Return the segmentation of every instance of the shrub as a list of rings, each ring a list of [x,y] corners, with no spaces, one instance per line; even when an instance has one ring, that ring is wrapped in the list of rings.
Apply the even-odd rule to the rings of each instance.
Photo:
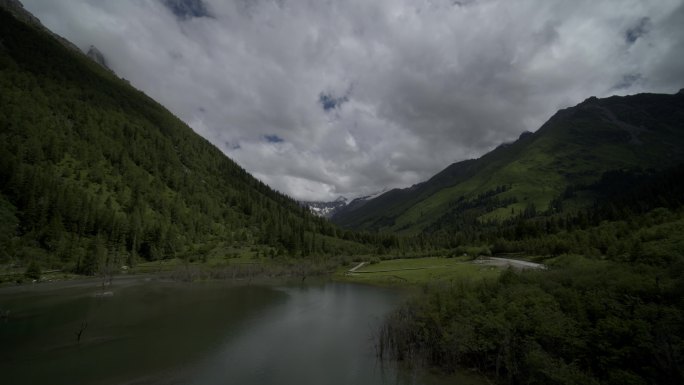
[[[32,279],[39,280],[41,275],[41,271],[40,267],[36,261],[32,260],[27,267],[25,272],[25,276],[29,279]]]

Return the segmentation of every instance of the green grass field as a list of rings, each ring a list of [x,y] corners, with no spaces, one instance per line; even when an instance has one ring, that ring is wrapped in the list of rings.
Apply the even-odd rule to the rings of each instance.
[[[244,250],[238,250],[231,252],[225,252],[221,253],[216,251],[209,252],[204,260],[200,258],[189,258],[187,261],[180,258],[173,258],[155,261],[147,261],[138,263],[135,267],[130,269],[131,272],[138,273],[152,273],[170,271],[187,265],[198,266],[204,268],[216,268],[225,267],[231,265],[258,264],[274,264],[270,259],[257,256],[255,252],[246,249]]]
[[[457,259],[432,257],[426,258],[386,260],[375,264],[367,264],[352,273],[345,270],[338,273],[339,279],[349,282],[353,282],[386,285],[419,285],[433,283],[439,281],[463,281],[468,280],[473,281],[494,279],[499,275],[501,270],[495,267],[479,265]]]

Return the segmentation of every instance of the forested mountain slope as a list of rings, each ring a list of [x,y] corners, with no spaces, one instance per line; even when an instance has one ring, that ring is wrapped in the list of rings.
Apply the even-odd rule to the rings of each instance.
[[[660,169],[676,165],[684,161],[684,91],[673,95],[655,94],[643,94],[621,97],[615,96],[603,99],[590,98],[576,106],[559,111],[535,133],[526,133],[513,143],[502,145],[478,159],[464,161],[453,164],[427,181],[407,189],[395,189],[367,202],[362,206],[340,212],[333,217],[333,221],[346,227],[408,233],[433,232],[442,228],[442,224],[467,212],[476,216],[479,221],[504,220],[529,210],[546,211],[552,202],[570,186],[590,184],[599,179],[604,172],[612,170]],[[582,207],[594,202],[589,196],[585,202],[575,202]]]
[[[68,49],[40,26],[22,21],[0,7],[0,261],[21,265],[35,259],[46,267],[63,268],[92,274],[105,260],[113,264],[130,264],[141,259],[151,260],[169,257],[185,257],[202,254],[220,247],[227,252],[248,248],[267,255],[322,255],[342,252],[351,253],[366,248],[346,235],[349,240],[342,240],[333,225],[313,216],[294,201],[272,190],[254,178],[159,104],[79,52]]]

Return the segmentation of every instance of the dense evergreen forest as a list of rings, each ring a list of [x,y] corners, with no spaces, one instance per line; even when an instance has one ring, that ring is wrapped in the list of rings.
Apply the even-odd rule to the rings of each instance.
[[[293,256],[298,257],[366,253],[384,242],[381,236],[342,231],[326,221],[312,215],[290,198],[274,191],[254,178],[156,102],[78,52],[65,47],[37,26],[24,24],[5,11],[0,9],[0,191],[0,261],[23,267],[34,261],[44,268],[91,274],[108,266],[134,265],[138,261],[172,258],[201,258],[216,248],[225,254],[251,250],[262,256]]]
[[[530,217],[532,207],[537,211],[547,211],[553,201],[569,187],[592,184],[606,172],[617,170],[659,169],[677,166],[684,161],[684,89],[674,94],[641,94],[603,98],[590,97],[578,105],[559,110],[534,133],[524,133],[515,141],[503,144],[478,158],[456,162],[426,181],[404,189],[395,189],[363,203],[335,213],[332,221],[356,229],[376,229],[404,234],[433,233],[439,230],[458,230],[465,222],[474,221],[485,222],[506,220],[524,212]],[[575,200],[566,207],[582,207],[593,204],[593,196],[586,196]]]
[[[506,190],[505,186],[454,206],[453,210],[446,213],[425,231],[433,242],[449,249],[465,244],[476,244],[487,245],[492,253],[516,253],[521,252],[541,256],[555,256],[567,253],[610,256],[634,254],[634,258],[662,259],[675,258],[684,245],[674,242],[667,246],[659,245],[657,250],[643,249],[644,243],[658,238],[643,235],[644,228],[655,223],[678,221],[681,216],[681,208],[684,203],[684,188],[681,181],[684,176],[684,165],[660,170],[618,170],[606,172],[598,181],[587,185],[575,185],[567,187],[565,191],[552,201],[548,209],[543,211],[537,210],[533,204],[528,204],[524,210],[515,213],[505,220],[481,220],[483,215],[507,202],[496,196]],[[676,235],[676,232],[668,232],[667,236]]]
[[[504,384],[680,384],[684,382],[684,168],[674,157],[660,168],[638,169],[642,159],[659,159],[677,147],[679,106],[667,105],[667,122],[660,124],[655,113],[635,117],[667,133],[668,140],[658,140],[654,148],[639,147],[629,157],[629,167],[591,170],[592,178],[583,177],[556,191],[548,206],[537,207],[533,189],[523,190],[513,179],[526,177],[509,172],[504,179],[489,178],[482,191],[449,194],[435,193],[450,186],[447,182],[473,176],[516,157],[534,138],[531,134],[485,158],[486,162],[465,161],[443,172],[424,196],[412,197],[411,205],[393,205],[408,192],[393,191],[374,207],[381,213],[373,223],[394,233],[344,231],[258,181],[152,99],[34,25],[27,25],[0,9],[0,263],[22,269],[29,278],[39,278],[41,269],[56,269],[89,275],[145,261],[175,258],[200,261],[210,254],[237,255],[246,252],[264,258],[316,261],[334,256],[373,256],[378,259],[418,256],[470,256],[504,254],[523,256],[547,264],[548,270],[527,272],[505,271],[497,281],[437,282],[425,287],[422,294],[389,316],[378,337],[380,355],[439,367],[447,371],[462,368],[475,369]],[[603,137],[608,154],[621,153],[620,147],[634,138],[615,138],[612,131],[593,132],[592,118],[607,119],[591,99],[580,113],[583,130]],[[576,161],[575,155],[586,149],[576,141],[564,161],[549,168],[536,150],[539,169],[526,186],[537,186],[538,175],[547,176],[559,168],[582,176],[592,162]],[[661,97],[649,95],[629,100],[644,100],[656,111]],[[432,195],[440,204],[420,206]],[[396,235],[411,227],[411,236]],[[564,129],[570,134],[577,128],[569,124]],[[630,116],[631,107],[619,111]],[[428,216],[420,210],[433,207]]]
[[[381,355],[413,363],[439,367],[447,372],[459,368],[476,370],[503,384],[615,384],[681,384],[684,379],[684,265],[681,260],[667,269],[645,263],[627,264],[611,260],[591,259],[578,256],[565,256],[552,263],[548,271],[504,272],[497,281],[490,283],[464,281],[437,284],[427,288],[419,298],[405,305],[388,318],[380,334]]]
[[[683,186],[684,166],[657,171],[606,172],[600,180],[590,185],[569,187],[546,212],[538,212],[532,207],[502,223],[475,224],[465,221],[444,223],[445,227],[457,228],[463,242],[483,242],[485,253],[524,252],[517,255],[535,255],[548,266],[548,270],[519,272],[508,270],[495,282],[462,281],[437,283],[424,288],[423,294],[394,313],[387,319],[379,337],[380,354],[398,359],[438,367],[448,371],[458,368],[473,368],[504,384],[681,384],[684,380],[684,228]],[[594,205],[580,209],[572,207],[577,199],[591,197]],[[482,207],[491,198],[483,196]],[[442,234],[442,242],[452,238]]]

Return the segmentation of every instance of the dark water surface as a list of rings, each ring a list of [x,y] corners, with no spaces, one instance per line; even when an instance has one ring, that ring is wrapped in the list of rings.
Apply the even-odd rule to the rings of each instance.
[[[376,361],[372,336],[384,316],[401,302],[403,296],[395,291],[351,284],[329,283],[288,286],[164,282],[153,279],[130,278],[115,280],[113,285],[103,289],[98,281],[63,282],[0,290],[0,311],[10,311],[9,316],[0,320],[0,381],[4,384],[217,384],[434,384],[436,380],[423,376],[417,377],[388,364],[381,365]],[[77,332],[86,324],[81,340],[77,343]]]

